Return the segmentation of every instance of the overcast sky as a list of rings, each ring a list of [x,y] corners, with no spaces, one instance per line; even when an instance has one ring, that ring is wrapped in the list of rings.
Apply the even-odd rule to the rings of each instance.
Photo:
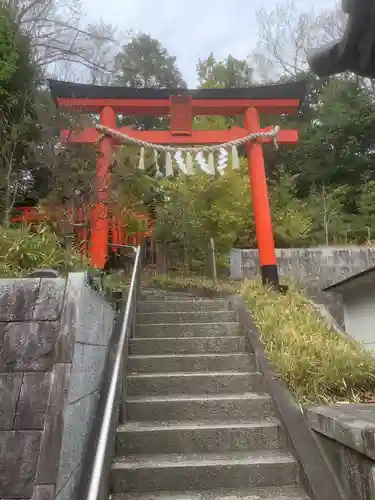
[[[178,65],[190,87],[196,87],[196,64],[198,59],[206,58],[212,50],[217,58],[223,58],[230,54],[238,58],[246,58],[254,47],[257,35],[257,24],[255,18],[255,13],[258,8],[266,6],[270,8],[278,2],[276,0],[95,0],[83,0],[88,21],[97,21],[101,19],[116,26],[124,32],[131,29],[148,33],[159,40],[168,50],[171,55],[177,56]],[[336,0],[295,0],[295,4],[305,11],[313,7],[319,10],[333,6]]]

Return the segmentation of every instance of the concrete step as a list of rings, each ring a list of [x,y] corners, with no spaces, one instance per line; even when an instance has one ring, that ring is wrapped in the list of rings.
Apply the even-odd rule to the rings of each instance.
[[[131,339],[129,343],[129,350],[130,354],[188,354],[211,353],[245,353],[246,349],[245,338],[241,336],[226,336],[222,337],[216,337],[176,338],[139,338]]]
[[[237,322],[236,311],[210,311],[206,312],[202,311],[199,312],[171,312],[149,313],[137,313],[137,324],[150,324],[193,323]]]
[[[151,422],[204,421],[208,422],[217,421],[225,421],[229,420],[233,421],[260,420],[275,417],[275,411],[272,399],[268,394],[262,393],[249,393],[243,394],[234,394],[197,396],[193,395],[138,397],[128,397],[126,401],[127,421]]]
[[[172,300],[177,300],[192,299],[196,298],[192,294],[181,292],[171,292],[159,290],[150,290],[148,291],[141,291],[139,298],[139,302],[149,301],[153,302],[157,301]]]
[[[176,289],[165,288],[155,287],[153,286],[149,287],[145,286],[141,286],[140,289],[141,294],[164,294],[169,295],[167,294],[191,295],[191,294],[188,290],[184,289],[180,289],[176,290]]]
[[[164,355],[133,355],[128,357],[128,374],[135,373],[147,374],[145,373],[190,372],[226,371],[250,371],[256,372],[256,363],[253,355],[237,353],[229,354],[196,354],[174,355],[170,354]]]
[[[194,422],[162,423],[158,424],[152,423],[129,422],[119,427],[116,438],[116,455],[160,453],[209,453],[266,449],[278,449],[285,448],[287,443],[284,431],[279,422],[273,421],[231,422]]]
[[[139,313],[151,313],[174,312],[188,312],[211,311],[225,311],[230,310],[230,304],[228,300],[221,299],[213,300],[199,299],[197,300],[186,298],[183,300],[167,300],[154,302],[150,301],[139,302],[137,305],[137,309]]]
[[[188,454],[131,455],[116,460],[113,464],[111,470],[112,493],[158,491],[173,490],[177,491],[234,488],[242,488],[268,486],[288,486],[297,485],[298,473],[298,467],[296,461],[290,454],[278,451],[262,451],[226,453],[222,454]]]
[[[192,395],[197,394],[226,394],[246,392],[258,392],[264,389],[263,382],[263,378],[260,373],[236,372],[232,372],[186,373],[182,372],[178,373],[160,373],[127,375],[127,391],[129,396],[168,395],[188,394]]]
[[[239,322],[224,322],[222,323],[205,323],[155,324],[146,324],[138,325],[136,331],[136,338],[173,337],[208,337],[232,335],[241,335],[241,330]]]
[[[112,500],[309,500],[309,498],[299,486],[285,486],[283,487],[275,487],[253,488],[242,490],[235,490],[198,491],[172,492],[170,491],[146,493],[129,493],[112,495]]]

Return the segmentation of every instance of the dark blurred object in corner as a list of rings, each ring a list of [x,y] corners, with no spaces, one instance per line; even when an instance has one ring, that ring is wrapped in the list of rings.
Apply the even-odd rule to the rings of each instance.
[[[325,77],[344,72],[350,71],[358,75],[371,78],[375,77],[375,0],[342,0],[342,9],[348,15],[348,19],[345,31],[341,40],[317,49],[311,49],[307,56],[308,63],[313,73],[321,77]]]

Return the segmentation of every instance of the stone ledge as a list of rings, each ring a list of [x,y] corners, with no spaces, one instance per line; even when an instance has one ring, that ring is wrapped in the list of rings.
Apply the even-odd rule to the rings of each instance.
[[[356,451],[375,461],[375,404],[362,404],[358,405],[352,404],[343,404],[330,407],[325,406],[317,407],[311,407],[304,412],[311,428],[315,431]]]
[[[33,494],[35,475],[40,445],[41,431],[0,431],[0,498],[7,498],[11,499],[22,498],[30,498]]]
[[[60,318],[65,290],[66,282],[65,278],[43,278],[41,281],[39,291],[33,312],[33,320],[40,321],[55,321]]]
[[[65,278],[16,278],[14,279],[0,279],[0,321],[3,322],[44,321],[55,321],[60,318],[66,282]]]
[[[37,278],[32,279],[24,278],[18,279],[0,279],[0,321],[4,322],[21,321],[29,321],[32,319],[36,301],[37,299],[41,280]]]
[[[14,426],[14,430],[43,430],[44,422],[50,387],[50,372],[25,372],[23,375],[23,380],[20,393],[19,398]]]
[[[21,384],[22,386],[23,373],[0,373],[0,431],[7,430],[12,430],[13,428],[17,404],[20,394]]]
[[[13,322],[8,324],[4,336],[2,345],[0,347],[0,372],[7,372],[34,371],[48,371],[52,369],[55,362],[55,354],[54,350],[59,334],[60,326],[59,322]]]

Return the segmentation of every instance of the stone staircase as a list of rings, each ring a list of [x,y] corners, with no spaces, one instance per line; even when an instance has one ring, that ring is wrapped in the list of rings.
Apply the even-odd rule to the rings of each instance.
[[[272,400],[264,390],[262,376],[257,371],[254,357],[246,352],[245,337],[241,335],[235,312],[231,311],[227,300],[196,300],[189,295],[145,292],[138,306],[138,322],[136,339],[131,340],[127,380],[126,423],[119,426],[116,441],[116,457],[111,468],[111,489],[114,500],[211,500],[215,499],[272,500],[308,500],[299,483],[299,467],[287,448],[287,439],[280,422],[276,419]]]

